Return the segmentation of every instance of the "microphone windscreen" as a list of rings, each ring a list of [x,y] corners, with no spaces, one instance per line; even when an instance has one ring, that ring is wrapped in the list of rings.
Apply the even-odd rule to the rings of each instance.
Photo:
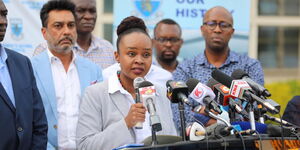
[[[213,78],[210,78],[207,83],[206,85],[212,89],[214,89],[214,86],[220,83]]]
[[[233,79],[231,77],[217,69],[215,69],[212,73],[212,77],[219,82],[224,85],[228,87],[231,87],[231,84]]]
[[[139,84],[143,82],[144,80],[145,82],[144,78],[140,77],[138,77],[134,79],[133,84],[133,85],[135,89],[139,87]]]
[[[150,82],[148,81],[144,81],[139,84],[139,88],[151,86],[152,86],[154,85]]]
[[[268,125],[264,124],[258,122],[255,122],[256,131],[261,134],[266,134],[267,132],[267,126]],[[251,125],[250,122],[240,121],[236,121],[238,122],[233,122],[230,124],[234,125],[238,125],[240,126],[242,130],[246,130],[251,129]]]
[[[190,93],[191,93],[200,81],[194,78],[192,78],[188,79],[188,81],[186,83],[186,84],[188,87],[189,94]]]
[[[246,76],[248,76],[248,74],[241,69],[236,69],[238,70],[233,71],[231,75],[232,78],[235,79],[241,79]]]

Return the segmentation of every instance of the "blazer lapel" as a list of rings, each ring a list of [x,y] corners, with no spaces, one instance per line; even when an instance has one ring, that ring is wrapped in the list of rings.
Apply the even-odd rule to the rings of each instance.
[[[15,104],[17,107],[17,102],[19,99],[18,95],[20,95],[20,91],[19,89],[23,87],[19,87],[21,86],[16,84],[22,82],[23,81],[19,81],[19,79],[15,76],[21,73],[19,71],[16,67],[16,64],[14,62],[12,57],[8,51],[7,50],[7,55],[8,57],[6,61],[10,76],[15,99]],[[14,113],[16,110],[17,109],[13,105],[10,99],[5,91],[1,83],[0,91],[1,95],[6,102],[13,111]]]
[[[129,111],[128,101],[127,103],[126,98],[122,93],[121,95],[120,91],[118,91],[112,94],[110,94],[111,98],[111,99],[114,104],[118,109],[120,111],[124,118],[126,117]]]
[[[1,83],[0,84],[0,98],[1,96],[4,101],[12,111],[13,112],[15,113],[16,110],[11,101],[6,92]]]
[[[41,53],[40,56],[37,56],[36,61],[36,63],[34,67],[36,68],[37,80],[41,80],[38,82],[41,82],[43,91],[47,96],[48,103],[50,103],[51,107],[52,110],[55,116],[56,119],[57,117],[57,107],[55,90],[54,85],[52,73],[50,62],[46,50],[46,52]]]
[[[84,61],[83,61],[81,57],[77,55],[76,59],[75,60],[75,65],[77,69],[78,74],[80,82],[81,92],[81,96],[83,93],[85,88],[90,85],[90,77],[89,70],[87,69],[89,66],[88,67]]]

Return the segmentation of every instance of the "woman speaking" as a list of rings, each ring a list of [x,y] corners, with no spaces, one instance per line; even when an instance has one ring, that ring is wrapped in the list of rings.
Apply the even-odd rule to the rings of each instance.
[[[117,29],[117,52],[115,52],[115,57],[119,64],[121,69],[113,74],[106,80],[101,83],[98,83],[87,88],[83,97],[80,109],[77,131],[77,145],[79,150],[100,150],[112,149],[127,144],[139,143],[147,137],[151,135],[151,127],[149,124],[149,115],[146,109],[142,103],[135,103],[135,91],[133,85],[133,80],[137,77],[144,77],[147,73],[152,63],[152,44],[151,39],[147,32],[147,29],[143,21],[139,18],[132,16],[123,19]],[[157,113],[160,118],[162,130],[156,134],[168,135],[176,135],[176,130],[173,122],[173,118],[170,103],[166,96],[166,89],[155,86],[156,90],[155,101],[154,101]],[[143,122],[143,129],[137,129],[133,127],[139,122]]]

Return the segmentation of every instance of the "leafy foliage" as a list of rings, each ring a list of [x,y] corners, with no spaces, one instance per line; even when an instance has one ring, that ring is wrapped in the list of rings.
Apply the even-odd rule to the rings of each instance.
[[[267,88],[272,95],[272,96],[269,98],[274,100],[281,105],[281,107],[280,114],[283,115],[284,111],[289,100],[290,100],[296,95],[300,95],[300,80],[291,80],[289,81],[283,82],[279,82],[267,84],[266,83],[265,88]]]

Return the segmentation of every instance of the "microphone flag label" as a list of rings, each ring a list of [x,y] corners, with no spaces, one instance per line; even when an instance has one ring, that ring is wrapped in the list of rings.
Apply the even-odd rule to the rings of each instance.
[[[141,96],[141,101],[145,106],[145,102],[144,102],[147,98],[151,97],[155,97],[155,95],[156,91],[154,86],[149,86],[147,87],[139,88],[140,98]]]
[[[243,94],[245,90],[250,90],[251,88],[247,82],[242,80],[233,80],[230,88],[230,95],[231,95],[238,98],[243,98]]]
[[[139,88],[139,91],[141,95],[155,95],[155,91],[156,93],[154,86],[149,86],[147,87]]]
[[[196,100],[202,99],[207,96],[211,97],[213,100],[215,97],[215,95],[213,91],[207,86],[199,82],[197,85],[190,94],[189,97],[190,97]],[[201,101],[202,103],[200,104],[203,104],[203,102]]]

